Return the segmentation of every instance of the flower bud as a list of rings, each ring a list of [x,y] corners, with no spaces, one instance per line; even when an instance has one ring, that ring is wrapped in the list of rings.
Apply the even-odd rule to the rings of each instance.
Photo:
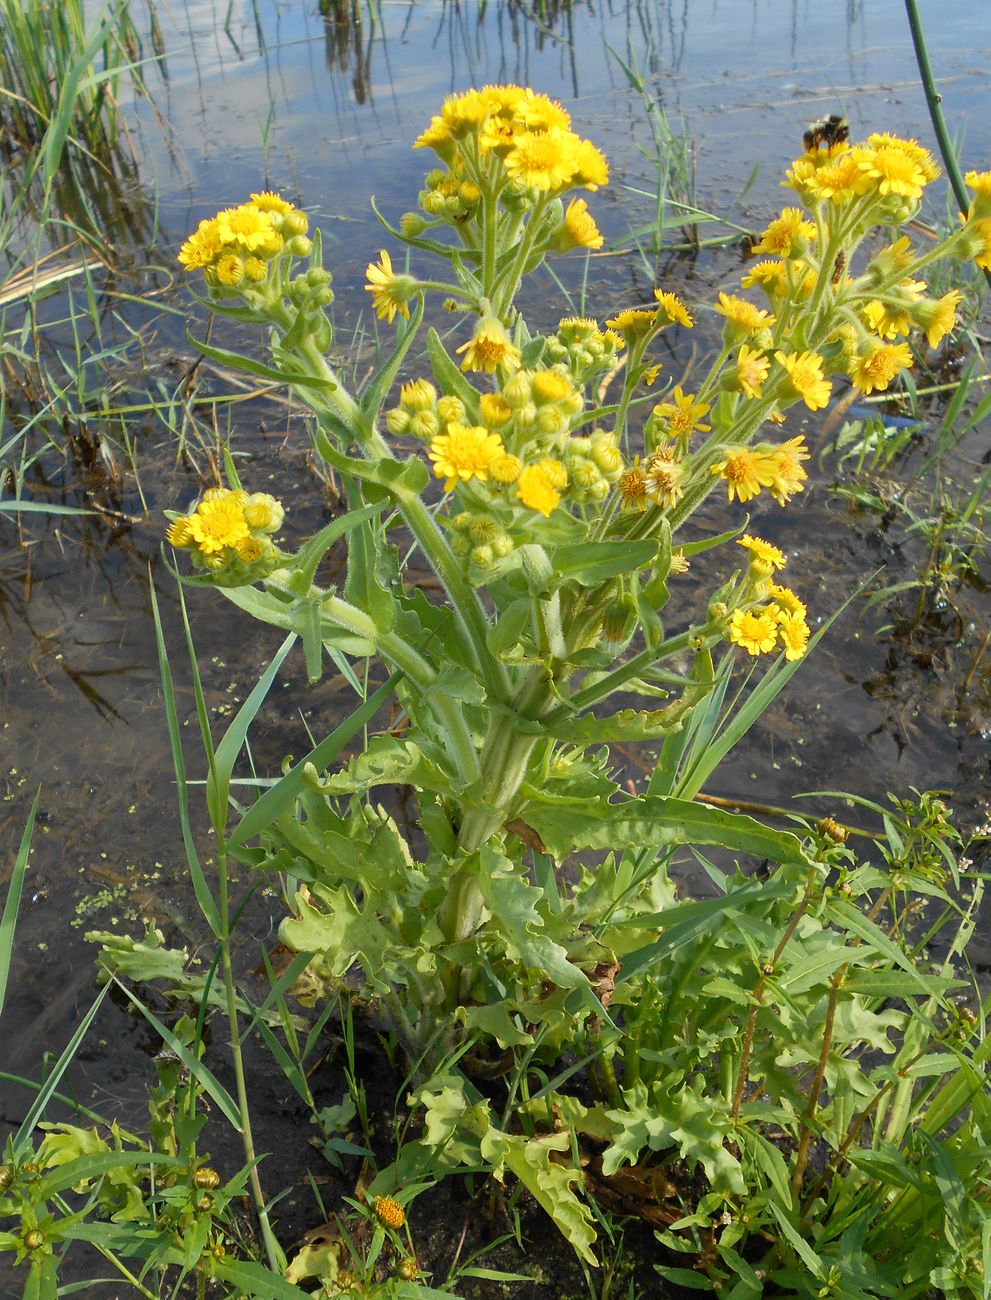
[[[493,547],[487,544],[473,546],[470,552],[470,560],[477,568],[490,568],[494,564],[495,558]]]
[[[429,409],[416,412],[410,420],[407,431],[409,435],[426,442],[431,441],[441,432],[441,423],[438,413],[433,410]]]
[[[391,1197],[376,1196],[373,1203],[373,1210],[376,1217],[381,1224],[388,1229],[397,1230],[402,1227],[405,1222],[405,1214],[402,1207]]]
[[[37,1229],[31,1229],[26,1232],[22,1238],[25,1248],[30,1251],[34,1251],[39,1249],[45,1244],[45,1238],[43,1233]]]
[[[452,395],[445,395],[438,400],[437,407],[437,413],[443,423],[464,423],[466,412],[464,404],[460,399]]]
[[[637,619],[637,607],[633,597],[628,594],[607,608],[602,617],[602,633],[608,641],[618,644],[628,640],[635,630]]]
[[[400,233],[406,238],[411,239],[416,238],[423,233],[427,224],[418,213],[410,211],[403,214],[399,225]]]
[[[386,428],[391,435],[397,437],[405,435],[411,420],[410,413],[401,406],[390,409],[386,414]]]
[[[444,211],[446,202],[445,197],[436,191],[429,190],[421,192],[420,203],[423,210],[428,216],[437,217],[441,216]]]
[[[314,266],[309,268],[306,272],[304,278],[306,283],[312,288],[330,284],[332,277],[329,271],[321,267]]]
[[[529,376],[526,372],[518,371],[503,384],[502,391],[502,397],[509,407],[517,410],[530,402],[531,396],[531,389]]]
[[[313,246],[311,240],[304,235],[297,235],[288,242],[288,250],[294,257],[301,258],[309,256]]]
[[[567,429],[569,423],[568,418],[558,406],[545,406],[538,411],[536,421],[539,431],[543,434],[550,436],[558,435]]]
[[[298,237],[305,236],[309,224],[307,214],[297,209],[293,210],[282,217],[280,224],[282,234],[292,242]]]
[[[200,1168],[193,1174],[193,1182],[195,1187],[202,1190],[210,1190],[215,1188],[220,1185],[221,1180],[220,1175],[214,1170],[210,1168]]]

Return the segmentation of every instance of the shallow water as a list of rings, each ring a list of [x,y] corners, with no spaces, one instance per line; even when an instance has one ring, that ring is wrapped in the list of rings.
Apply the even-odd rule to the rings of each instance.
[[[489,81],[522,81],[564,99],[579,129],[606,149],[615,181],[590,204],[611,240],[649,219],[652,169],[640,152],[651,144],[641,103],[609,49],[637,68],[691,148],[699,204],[758,230],[784,201],[776,185],[810,118],[843,111],[855,135],[890,129],[933,143],[902,8],[895,0],[847,6],[764,1],[550,6],[539,21],[508,5],[384,4],[376,9],[340,4],[326,20],[309,3],[233,4],[189,0],[156,9],[168,58],[147,78],[166,131],[146,102],[127,105],[138,145],[140,187],[130,197],[157,218],[157,241],[126,241],[115,277],[99,282],[107,338],[141,327],[144,347],[131,355],[116,402],[182,391],[196,355],[184,335],[188,303],[175,279],[174,249],[198,219],[260,187],[280,188],[304,204],[328,236],[340,339],[363,329],[356,366],[371,364],[375,333],[361,289],[364,265],[389,239],[368,212],[369,193],[392,220],[412,206],[427,159],[408,148],[446,92]],[[140,916],[155,918],[174,941],[194,946],[204,938],[186,883],[150,613],[148,571],[156,582],[177,674],[191,773],[201,772],[174,586],[159,557],[163,509],[193,500],[201,482],[160,419],[140,411],[128,416],[138,477],[122,452],[77,437],[66,460],[48,451],[25,476],[25,496],[98,511],[87,518],[0,518],[0,842],[9,863],[35,789],[42,784],[42,811],[21,919],[17,972],[4,1017],[7,1069],[35,1074],[42,1049],[60,1049],[93,996],[92,950],[80,937],[90,927],[138,931]],[[986,660],[977,658],[989,611],[986,591],[962,591],[963,643],[955,647],[950,608],[914,632],[876,633],[891,616],[854,605],[720,773],[715,794],[780,804],[804,790],[851,788],[878,799],[888,790],[944,787],[972,826],[987,812],[991,688]],[[876,516],[852,516],[823,473],[787,511],[756,503],[754,528],[790,553],[789,579],[822,621],[880,565],[891,582],[910,576],[919,549],[892,542]],[[318,526],[335,504],[312,476],[301,423],[283,404],[257,401],[241,406],[194,406],[204,432],[233,430],[253,486],[277,491],[290,504],[289,542]],[[928,14],[933,59],[947,116],[967,166],[991,166],[991,116],[986,71],[991,50],[991,12],[961,0]],[[210,710],[221,727],[277,647],[275,632],[247,622],[219,594],[192,590],[187,596]],[[307,689],[296,658],[259,722],[255,761],[269,770],[305,745],[305,726],[323,733],[351,700],[338,678]],[[592,258],[586,306],[599,316],[648,296],[656,270],[637,256]],[[691,300],[707,300],[739,276],[739,251],[732,248],[661,260],[655,277]],[[134,1032],[108,1068],[105,1053],[82,1059],[75,1085],[84,1101],[110,1107],[144,1089]],[[951,472],[966,480],[991,446],[987,425],[971,434]],[[259,899],[243,941],[256,952],[279,911]],[[545,278],[530,298],[537,326],[562,314]],[[95,1032],[115,1042],[122,1033],[120,1013],[106,1006]],[[712,502],[698,520],[704,529],[727,527],[727,508]],[[201,367],[197,397],[227,390],[227,382]],[[573,293],[581,287],[584,263],[571,260],[560,274]],[[140,308],[121,297],[152,285],[157,306]],[[23,1094],[11,1092],[0,1113],[8,1123],[23,1111]],[[675,380],[688,352],[667,362]],[[65,305],[57,298],[43,309],[54,319]],[[821,421],[808,421],[810,443],[819,437]]]

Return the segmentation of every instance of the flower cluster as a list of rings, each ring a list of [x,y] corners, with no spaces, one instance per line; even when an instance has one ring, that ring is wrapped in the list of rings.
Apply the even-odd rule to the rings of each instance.
[[[748,553],[748,572],[740,596],[741,603],[730,614],[727,632],[729,640],[745,649],[752,656],[783,650],[786,660],[800,659],[806,650],[810,632],[806,619],[807,607],[792,590],[773,581],[773,575],[785,566],[785,557],[780,549],[760,538],[745,535],[737,541]]]
[[[804,439],[799,435],[780,444],[761,443],[753,447],[738,446],[726,450],[722,458],[710,466],[710,472],[726,481],[728,500],[738,499],[742,503],[758,495],[766,487],[779,505],[785,505],[794,494],[802,490],[807,475],[802,462],[810,458]]]
[[[247,585],[268,577],[283,561],[284,557],[271,539],[283,524],[284,508],[274,497],[264,493],[247,493],[240,489],[213,488],[206,491],[194,509],[188,514],[166,512],[171,521],[165,537],[172,546],[188,551],[195,566],[206,571],[217,585],[230,587]]]
[[[189,271],[202,269],[209,287],[222,291],[231,291],[260,284],[267,279],[271,262],[289,245],[296,256],[305,256],[311,245],[306,236],[308,217],[276,193],[266,192],[252,193],[250,202],[220,211],[216,216],[200,222],[196,232],[183,243],[178,256],[180,263]]]

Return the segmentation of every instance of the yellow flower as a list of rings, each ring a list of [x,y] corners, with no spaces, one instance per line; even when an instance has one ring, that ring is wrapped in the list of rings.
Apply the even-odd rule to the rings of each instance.
[[[727,452],[723,460],[710,466],[711,474],[718,474],[727,483],[728,501],[738,499],[743,503],[758,495],[762,487],[770,487],[773,481],[774,474],[765,457],[747,448],[736,448]]]
[[[754,264],[742,279],[741,284],[743,288],[758,286],[762,288],[771,298],[785,294],[788,288],[787,271],[784,263],[779,260],[763,260]]]
[[[262,545],[258,539],[250,535],[237,541],[234,545],[234,549],[239,559],[248,564],[256,562],[262,555]]]
[[[237,254],[231,253],[221,254],[212,269],[218,283],[227,287],[235,287],[241,283],[245,276],[245,267],[243,261]]]
[[[926,182],[926,174],[918,160],[901,147],[901,142],[877,146],[859,146],[851,149],[851,156],[859,170],[870,179],[882,196],[897,195],[914,200],[920,198]]]
[[[206,493],[194,513],[188,517],[189,536],[204,556],[216,554],[229,547],[234,547],[248,535],[249,531],[243,508],[244,494],[224,489],[213,489]]]
[[[495,456],[491,462],[488,471],[493,481],[501,485],[509,485],[517,481],[522,471],[523,467],[521,460],[514,455],[504,452]]]
[[[502,394],[498,393],[487,393],[482,395],[479,400],[479,405],[482,422],[489,428],[498,429],[504,426],[512,416],[512,411]]]
[[[823,377],[822,369],[823,361],[819,355],[811,351],[787,354],[778,350],[774,357],[786,371],[790,387],[794,395],[802,399],[809,409],[813,411],[827,406],[831,390],[831,382]]]
[[[986,218],[991,217],[991,171],[979,172],[971,170],[965,176],[965,181],[968,187],[974,190],[974,197],[968,211],[968,218]]]
[[[654,331],[658,324],[656,311],[640,309],[625,309],[612,319],[607,321],[607,326],[620,332],[628,343],[642,338]]]
[[[806,179],[806,188],[808,196],[814,199],[828,199],[837,206],[864,194],[870,189],[871,179],[863,170],[852,153],[847,153],[814,170],[816,171]]]
[[[287,215],[295,211],[294,207],[278,194],[270,191],[265,191],[258,193],[252,193],[250,197],[253,205],[260,211],[275,213],[281,216]]]
[[[793,615],[797,614],[804,618],[807,613],[807,607],[791,589],[777,584],[771,584],[767,593],[773,604],[770,608],[776,608],[781,613]]]
[[[872,332],[883,339],[889,339],[909,334],[913,321],[904,305],[895,306],[878,300],[873,300],[865,304],[862,310],[863,319]]]
[[[760,309],[746,299],[720,292],[718,305],[714,308],[717,314],[723,315],[726,320],[725,334],[728,340],[739,342],[748,337],[766,336],[766,342],[770,342],[769,330],[774,325],[774,319],[767,311]]]
[[[552,487],[556,489],[564,489],[568,482],[568,474],[565,465],[561,462],[552,458],[544,458],[539,461],[537,466],[542,472]]]
[[[802,613],[791,613],[781,611],[777,612],[777,633],[781,646],[784,650],[786,660],[792,661],[800,658],[804,655],[810,635],[810,630]]]
[[[490,102],[482,92],[471,89],[465,93],[448,97],[442,105],[441,118],[452,136],[460,138],[478,129],[490,114]]]
[[[887,148],[898,150],[908,157],[919,169],[923,176],[925,183],[933,182],[941,173],[930,151],[919,145],[917,141],[903,139],[887,133],[872,133],[868,138],[868,144],[878,149]]]
[[[622,474],[617,484],[617,489],[620,495],[621,509],[643,511],[647,505],[646,478],[639,464],[640,458],[636,455],[633,465]]]
[[[490,466],[496,457],[506,453],[500,436],[480,426],[468,426],[454,422],[447,425],[447,432],[434,438],[429,447],[428,456],[434,463],[434,472],[436,477],[445,479],[444,491],[451,492],[459,481],[466,481],[476,478],[482,481],[488,480]]]
[[[744,648],[749,654],[756,656],[762,653],[770,653],[776,648],[779,622],[767,609],[756,609],[745,612],[737,608],[732,614],[729,632],[729,638],[731,642]]]
[[[505,169],[511,178],[530,188],[546,193],[557,193],[569,187],[576,172],[576,146],[578,137],[567,131],[554,127],[543,133],[524,132],[516,137],[504,160]]]
[[[568,130],[571,124],[571,117],[561,104],[545,95],[528,88],[522,90],[519,97],[513,99],[511,104],[513,116],[525,129],[532,131],[547,131],[553,128]],[[520,90],[518,87],[491,88],[506,91]]]
[[[683,393],[681,386],[676,386],[672,392],[673,401],[659,403],[653,408],[652,415],[660,420],[664,420],[670,437],[686,443],[696,429],[702,432],[710,432],[711,426],[701,422],[710,409],[710,405],[697,401],[695,395]]]
[[[661,363],[656,363],[644,370],[641,376],[641,381],[645,387],[651,387],[656,381],[662,368]]]
[[[576,137],[573,156],[574,172],[571,183],[593,191],[608,183],[608,167],[605,157],[597,147],[587,140]]]
[[[658,319],[661,324],[679,324],[687,328],[693,328],[693,318],[688,310],[677,296],[672,292],[661,291],[655,288],[654,295],[659,305]],[[660,321],[663,316],[666,320]]]
[[[449,129],[442,117],[434,115],[430,124],[413,143],[413,148],[431,148],[447,161],[457,149]]]
[[[383,1227],[392,1230],[399,1230],[405,1223],[405,1214],[401,1206],[392,1197],[376,1196],[373,1202],[373,1210],[376,1217]]]
[[[282,236],[275,230],[272,215],[249,203],[220,211],[216,218],[219,238],[223,244],[232,244],[249,252],[272,255],[278,252],[283,244]]]
[[[222,248],[216,217],[199,222],[196,232],[183,243],[178,254],[178,260],[188,271],[208,267]]]
[[[571,201],[568,206],[563,221],[552,242],[555,251],[564,252],[577,247],[595,250],[602,249],[604,239],[588,209],[586,200],[578,198]]]
[[[409,413],[414,413],[432,409],[436,406],[437,398],[437,391],[433,384],[422,377],[400,386],[400,403]]]
[[[770,361],[766,356],[744,344],[740,348],[734,370],[730,371],[727,376],[727,383],[731,386],[731,390],[742,392],[747,398],[759,398],[770,369]]]
[[[929,348],[935,348],[952,329],[956,320],[956,311],[962,297],[960,291],[953,289],[938,300],[923,300],[913,306],[913,316],[915,323],[925,332]]]
[[[776,571],[784,567],[786,562],[783,551],[762,539],[746,534],[737,540],[737,544],[747,549],[749,556],[749,566],[752,573],[758,577],[768,578]]]
[[[522,504],[548,517],[560,501],[560,494],[547,472],[541,465],[532,465],[525,468],[517,481],[516,489],[518,498]]]
[[[646,470],[646,491],[649,498],[657,504],[671,508],[680,500],[684,493],[685,466],[683,461],[677,460],[673,449],[665,448],[654,452],[647,463]]]
[[[409,320],[409,302],[417,288],[417,282],[410,276],[394,272],[389,253],[381,249],[379,263],[371,262],[366,268],[367,281],[364,287],[372,296],[372,304],[377,316],[390,324],[394,322],[397,312]]]
[[[765,461],[772,475],[769,491],[779,505],[784,506],[795,493],[804,490],[803,484],[808,477],[802,463],[810,458],[804,438],[799,436],[773,447],[766,447],[762,449]]]
[[[785,257],[792,257],[803,253],[816,235],[815,225],[806,219],[801,209],[795,208],[783,209],[778,218],[774,219],[763,232],[760,240],[753,249],[754,253],[766,252]]]
[[[880,344],[864,351],[857,357],[850,373],[853,384],[863,393],[886,390],[899,371],[912,366],[912,354],[907,344],[901,343],[892,345]]]
[[[261,259],[253,255],[245,258],[243,264],[245,274],[250,281],[254,283],[259,283],[265,279],[268,273],[268,269],[266,263]]]
[[[991,270],[991,218],[980,218],[982,219],[968,221],[965,227],[965,233],[967,237],[966,250],[966,256],[971,257],[978,267]]]
[[[461,366],[462,371],[472,370],[493,373],[500,368],[507,371],[516,371],[522,362],[519,349],[513,344],[501,322],[495,317],[480,317],[471,340],[456,349],[458,354],[465,353]]]
[[[188,517],[183,516],[171,522],[166,532],[166,538],[170,545],[177,548],[185,548],[194,545],[194,541]]]

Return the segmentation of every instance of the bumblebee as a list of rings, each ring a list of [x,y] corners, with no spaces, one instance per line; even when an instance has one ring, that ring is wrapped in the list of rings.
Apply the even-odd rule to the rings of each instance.
[[[827,117],[811,122],[803,135],[804,150],[809,153],[817,152],[822,148],[829,149],[848,140],[849,136],[849,126],[846,119],[836,114],[832,114]]]

